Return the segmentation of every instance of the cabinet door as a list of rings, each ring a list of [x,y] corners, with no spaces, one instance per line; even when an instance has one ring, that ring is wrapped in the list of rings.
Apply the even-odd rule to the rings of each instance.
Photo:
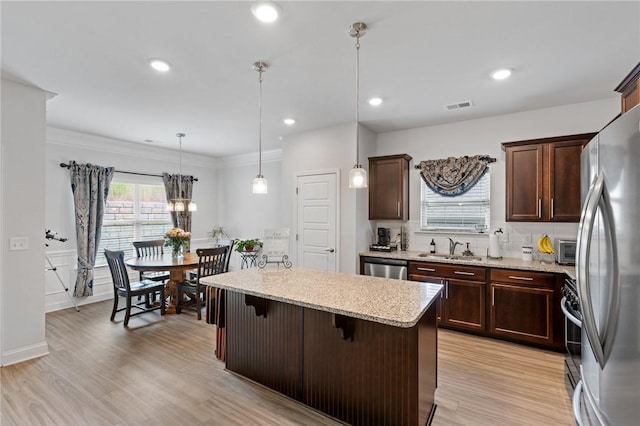
[[[416,281],[421,282],[428,281],[432,282],[435,280],[439,280],[444,285],[444,279],[436,276],[415,274],[410,273],[408,277],[409,281]],[[438,325],[441,324],[444,310],[444,292],[437,302],[436,311],[437,321]]]
[[[445,280],[445,288],[444,295],[442,299],[444,303],[444,315],[442,321],[443,324],[457,328],[477,330],[485,330],[485,291],[486,287],[484,282],[467,281],[452,279]]]
[[[490,329],[491,333],[497,336],[504,336],[523,341],[545,344],[553,344],[553,289],[530,286],[491,282],[491,310]]]
[[[408,212],[409,204],[408,179],[408,165],[411,157],[405,155],[400,156],[374,157],[369,159],[369,220],[408,220],[409,216]]]
[[[565,222],[578,222],[581,214],[581,202],[580,191],[576,189],[580,187],[580,180],[581,166],[580,157],[583,147],[589,140],[582,141],[560,142],[549,144],[550,182],[549,190],[548,215],[550,221]]]
[[[539,144],[506,147],[506,221],[542,221],[543,175],[543,146]]]

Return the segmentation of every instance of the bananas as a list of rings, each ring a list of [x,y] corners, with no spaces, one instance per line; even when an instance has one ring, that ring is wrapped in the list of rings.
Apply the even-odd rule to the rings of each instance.
[[[555,252],[553,248],[553,246],[547,234],[543,234],[538,240],[537,245],[539,252],[546,254],[554,254]]]

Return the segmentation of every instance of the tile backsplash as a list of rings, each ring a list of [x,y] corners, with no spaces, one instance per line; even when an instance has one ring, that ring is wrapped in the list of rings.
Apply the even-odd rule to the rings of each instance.
[[[372,239],[375,238],[377,227],[391,228],[391,241],[397,240],[399,245],[400,226],[407,227],[408,244],[408,250],[429,252],[431,239],[435,240],[437,253],[447,253],[449,249],[449,237],[463,245],[456,247],[456,254],[461,254],[466,248],[466,243],[469,243],[469,248],[475,255],[486,256],[489,245],[489,233],[456,233],[421,231],[419,221],[396,222],[371,221],[372,231]],[[505,222],[492,222],[490,228],[491,233],[502,227],[503,233],[500,239],[500,249],[503,257],[520,258],[522,254],[522,246],[526,244],[533,246],[535,252],[537,240],[541,235],[546,234],[553,240],[558,237],[576,239],[578,228],[578,223],[549,223]]]

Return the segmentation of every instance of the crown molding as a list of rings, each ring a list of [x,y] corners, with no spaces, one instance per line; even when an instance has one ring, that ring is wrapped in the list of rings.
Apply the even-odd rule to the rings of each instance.
[[[47,126],[46,131],[46,142],[47,144],[78,148],[99,152],[136,157],[142,157],[148,160],[167,161],[174,161],[179,150],[175,150],[148,145],[124,140],[109,138],[51,126]],[[202,154],[195,154],[182,152],[183,163],[191,166],[215,169],[219,167],[220,159]]]
[[[259,152],[253,152],[253,153],[241,154],[219,158],[219,168],[228,168],[259,164]],[[282,149],[275,149],[277,150],[262,151],[262,162],[266,163],[282,161]]]

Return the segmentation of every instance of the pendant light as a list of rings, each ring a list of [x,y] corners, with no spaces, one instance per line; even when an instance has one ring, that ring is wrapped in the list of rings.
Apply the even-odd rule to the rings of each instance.
[[[253,64],[253,69],[257,71],[259,76],[258,78],[259,86],[259,166],[258,175],[253,179],[252,186],[252,192],[255,194],[267,194],[267,181],[262,174],[261,166],[262,150],[262,74],[269,66],[266,62],[258,61]]]
[[[366,34],[367,28],[367,24],[360,22],[352,24],[349,29],[349,34],[357,40],[355,45],[356,49],[356,163],[349,173],[349,188],[359,189],[360,188],[367,188],[368,184],[367,172],[359,163],[359,60],[360,38]]]
[[[180,148],[179,153],[179,164],[178,191],[177,198],[172,199],[168,201],[167,206],[168,211],[182,212],[185,211],[185,206],[189,212],[197,211],[197,204],[189,199],[184,197],[181,189],[182,175],[182,138],[187,135],[184,133],[177,133],[176,135],[179,139],[179,144]]]

